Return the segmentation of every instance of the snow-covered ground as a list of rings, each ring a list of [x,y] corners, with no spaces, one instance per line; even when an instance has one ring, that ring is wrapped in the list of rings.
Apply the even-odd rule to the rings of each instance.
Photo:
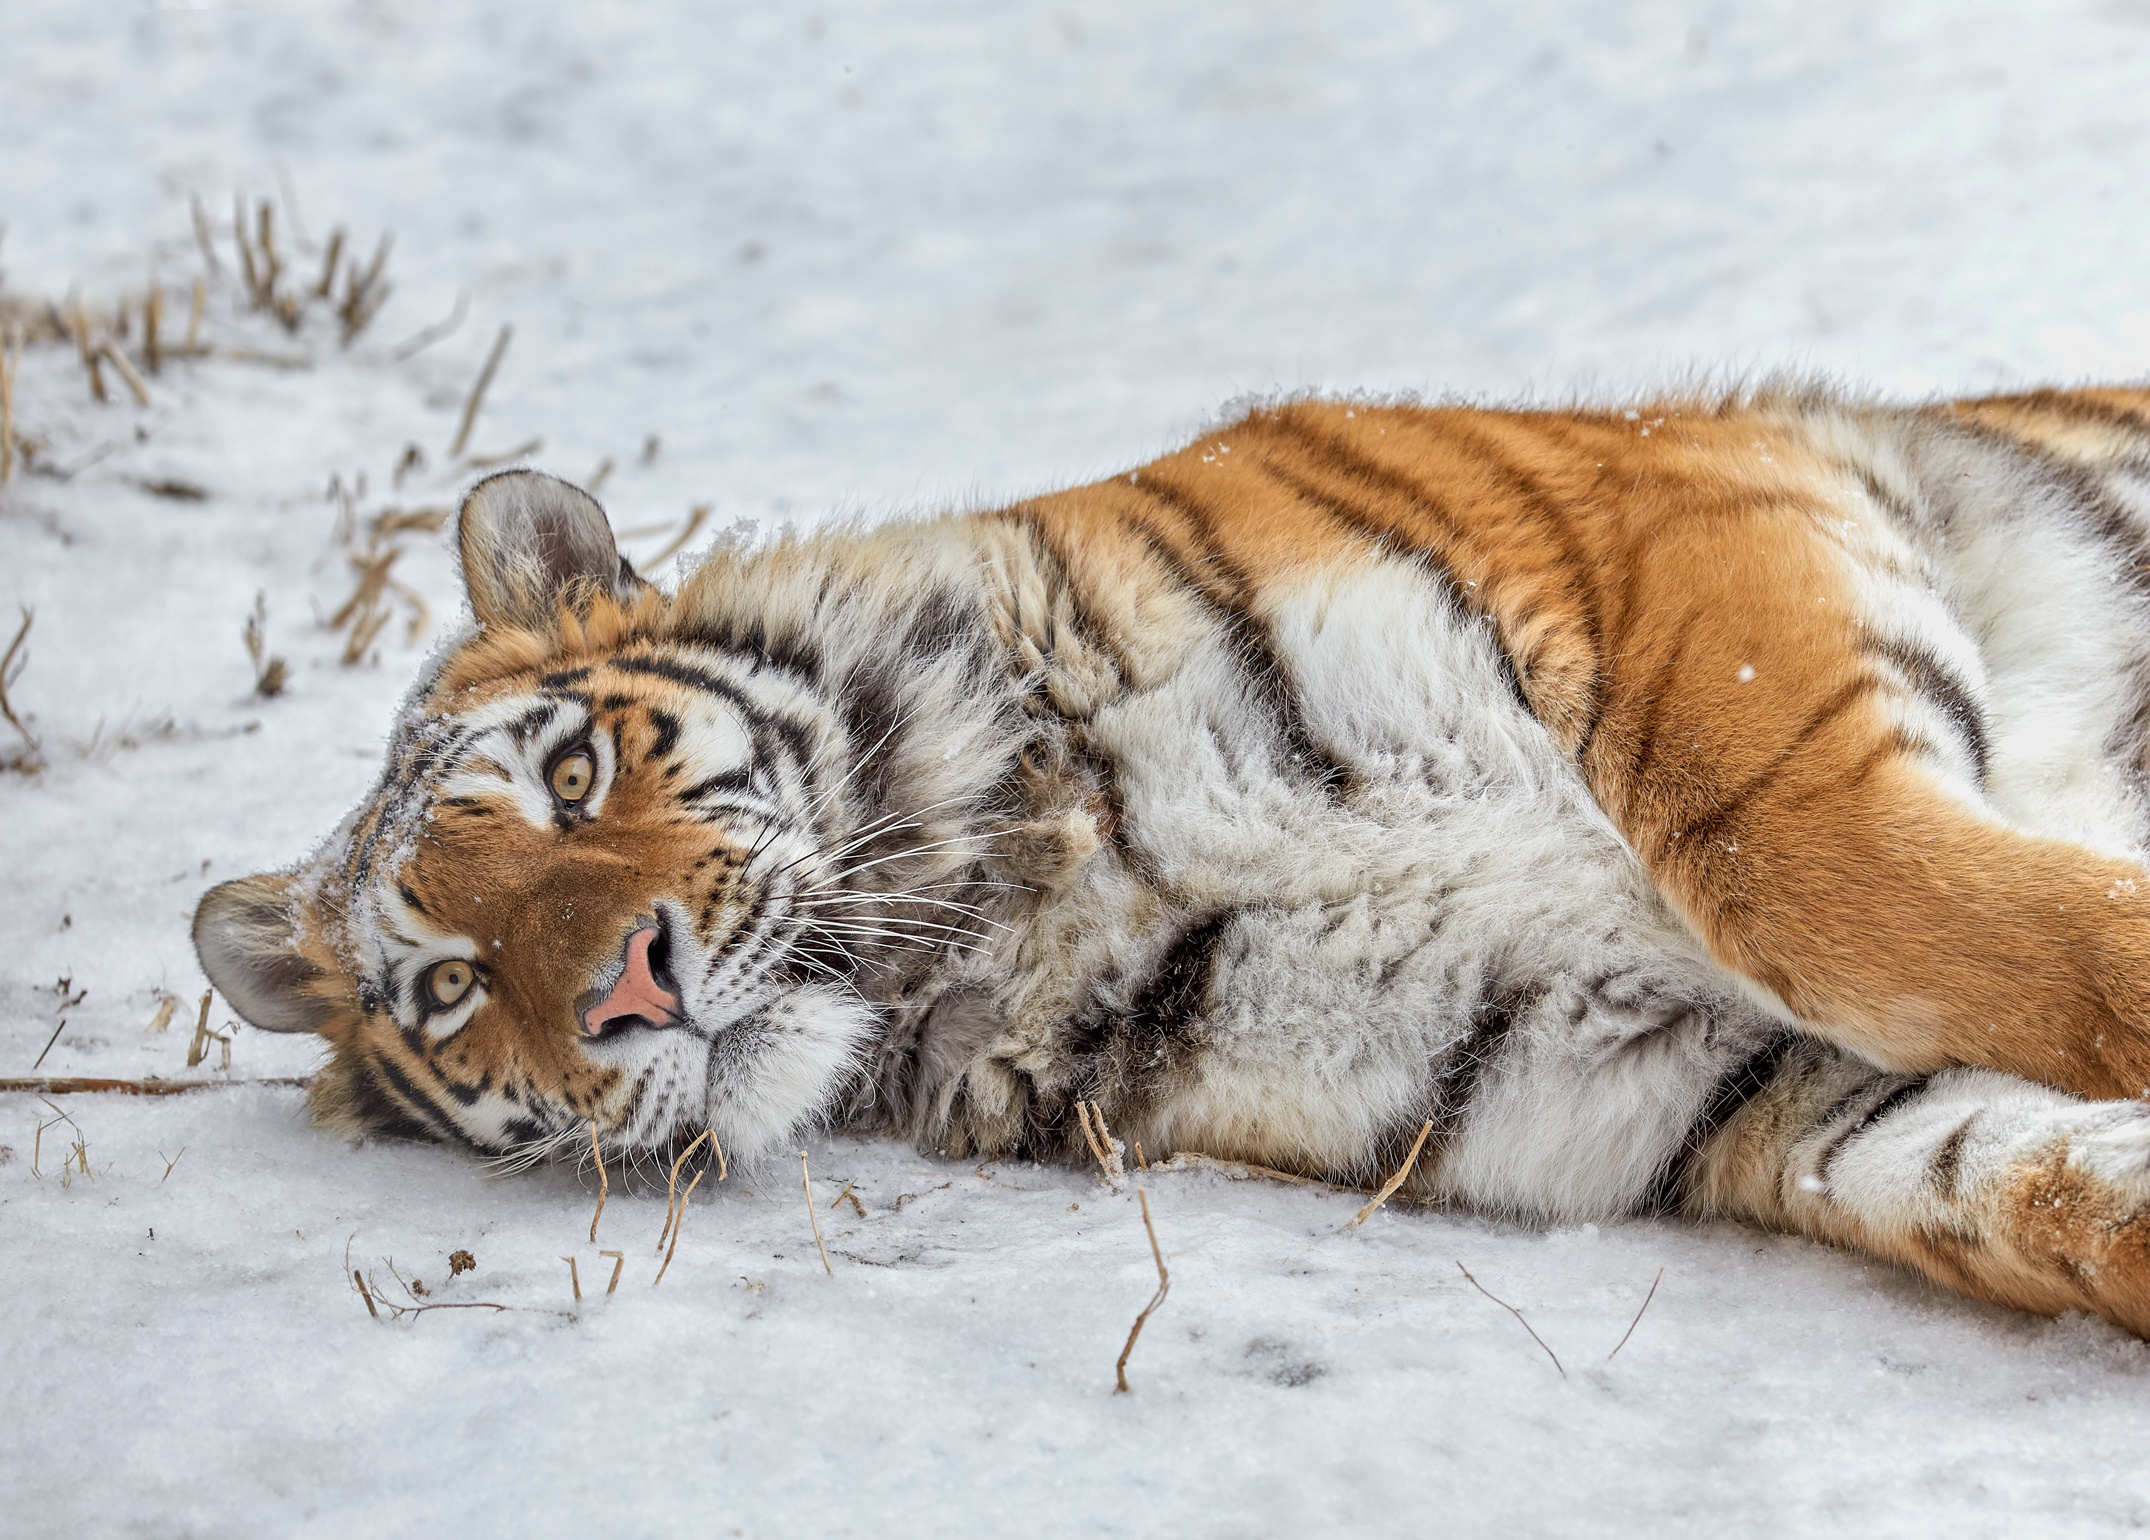
[[[1915,394],[2150,368],[2150,7],[2102,5],[1083,4],[153,7],[14,0],[0,17],[0,213],[7,292],[110,301],[158,276],[180,310],[200,268],[187,197],[202,194],[222,249],[204,332],[219,348],[310,360],[302,370],[227,355],[166,365],[144,406],[92,403],[71,349],[31,348],[16,386],[17,426],[41,448],[0,494],[0,632],[36,612],[12,699],[42,744],[42,771],[0,774],[0,1074],[268,1079],[305,1073],[309,1045],[245,1031],[187,1071],[197,975],[185,923],[206,883],[299,857],[365,788],[392,704],[458,599],[438,535],[402,532],[386,626],[355,668],[331,629],[377,514],[445,507],[473,472],[447,453],[470,382],[503,323],[515,333],[469,446],[479,457],[542,438],[535,464],[590,478],[646,558],[702,503],[724,524],[1001,499],[1128,465],[1192,432],[1231,396],[1317,387],[1542,399],[1785,365]],[[834,1276],[823,1274],[794,1161],[703,1184],[660,1288],[662,1196],[614,1187],[592,1243],[593,1192],[565,1169],[505,1181],[427,1148],[347,1148],[307,1129],[295,1090],[257,1085],[162,1098],[0,1095],[0,1531],[10,1535],[557,1534],[2097,1534],[2150,1524],[2150,1348],[2087,1319],[2044,1322],[1971,1304],[1859,1259],[1750,1231],[1643,1223],[1550,1233],[1413,1210],[1340,1234],[1358,1198],[1191,1172],[1147,1178],[1173,1282],[1113,1396],[1113,1359],[1156,1280],[1137,1204],[1079,1172],[950,1166],[890,1145],[807,1141]],[[391,231],[393,299],[347,353],[320,307],[295,337],[239,302],[229,232],[232,190],[278,199],[284,244],[310,276],[335,225],[364,253]],[[407,1306],[389,1260],[433,1302],[506,1304],[375,1321],[349,1280],[358,1266]],[[289,688],[261,699],[240,633],[258,597]],[[1460,1270],[1526,1315],[1566,1372]],[[399,358],[462,295],[458,328]]]

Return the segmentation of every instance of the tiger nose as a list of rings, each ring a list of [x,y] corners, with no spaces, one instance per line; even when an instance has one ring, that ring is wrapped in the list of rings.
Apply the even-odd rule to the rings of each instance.
[[[673,1025],[679,1020],[679,995],[659,982],[651,958],[652,947],[662,936],[656,925],[646,925],[631,934],[625,944],[622,972],[605,997],[581,1015],[586,1036],[602,1036],[609,1028],[639,1019],[651,1026]]]

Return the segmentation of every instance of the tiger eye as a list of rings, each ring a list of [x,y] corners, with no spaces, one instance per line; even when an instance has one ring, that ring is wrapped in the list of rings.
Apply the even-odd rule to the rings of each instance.
[[[467,994],[476,979],[475,971],[470,963],[456,958],[437,963],[428,973],[428,987],[436,1005],[443,1008],[451,1007]]]
[[[550,778],[552,789],[561,800],[571,803],[579,802],[588,794],[594,783],[594,762],[588,753],[578,751],[562,757],[553,767]]]

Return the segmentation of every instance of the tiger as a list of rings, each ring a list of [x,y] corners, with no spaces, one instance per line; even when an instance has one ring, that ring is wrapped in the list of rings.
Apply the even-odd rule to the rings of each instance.
[[[949,1158],[1082,1162],[1135,1144],[1358,1187],[1401,1172],[1400,1197],[1555,1226],[1644,1215],[1741,1221],[1860,1251],[2000,1306],[2150,1325],[2150,387],[2059,389],[1908,405],[1786,381],[1619,406],[1505,408],[1352,397],[1258,401],[1150,464],[1008,506],[727,536],[665,587],[637,575],[590,495],[530,469],[478,481],[453,534],[470,611],[400,707],[373,792],[308,861],[208,890],[192,927],[206,977],[253,1027],[325,1040],[311,1111],[342,1136],[437,1140],[522,1166],[582,1146],[663,1158],[705,1132],[748,1161],[811,1127],[896,1139]]]

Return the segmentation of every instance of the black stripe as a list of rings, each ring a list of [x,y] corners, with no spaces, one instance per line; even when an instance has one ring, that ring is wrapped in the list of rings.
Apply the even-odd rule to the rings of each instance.
[[[1559,560],[1571,576],[1567,589],[1577,604],[1590,657],[1591,676],[1580,743],[1587,747],[1602,716],[1605,644],[1602,602],[1591,579],[1591,566],[1580,553],[1559,500],[1547,492],[1535,478],[1475,432],[1454,432],[1455,424],[1443,420],[1450,447],[1476,455],[1476,462],[1493,474],[1555,540]],[[1287,410],[1264,419],[1301,444],[1315,461],[1340,475],[1402,499],[1413,512],[1444,528],[1451,540],[1465,541],[1464,525],[1429,489],[1411,475],[1363,454]],[[1506,639],[1498,637],[1499,618],[1475,603],[1468,608],[1491,619],[1504,654]],[[1414,544],[1438,560],[1438,555],[1421,541]]]
[[[1922,696],[1956,727],[1973,759],[1977,785],[1983,790],[1990,765],[1990,739],[1985,720],[1967,684],[1933,652],[1908,639],[1868,637],[1866,650],[1896,666],[1915,693]]]
[[[1646,685],[1641,707],[1641,717],[1634,730],[1629,775],[1632,780],[1640,781],[1654,760],[1664,708],[1671,696],[1675,677],[1684,662],[1697,616],[1692,610],[1683,613],[1673,637],[1670,650]]]
[[[1307,723],[1297,686],[1268,626],[1251,610],[1252,583],[1224,552],[1216,538],[1212,513],[1189,495],[1152,476],[1139,482],[1137,490],[1184,518],[1211,572],[1203,573],[1182,560],[1146,526],[1137,525],[1161,560],[1165,561],[1216,616],[1256,700],[1270,714],[1290,768],[1334,798],[1347,790],[1353,778],[1349,769],[1318,742]]]
[[[1794,735],[1779,748],[1769,763],[1705,814],[1688,822],[1683,832],[1699,845],[1737,817],[1750,802],[1771,786],[1786,767],[1812,739],[1878,689],[1880,683],[1871,674],[1861,673],[1816,707]]]
[[[1636,1211],[1645,1214],[1672,1214],[1678,1210],[1695,1166],[1712,1138],[1772,1083],[1797,1045],[1804,1041],[1796,1034],[1787,1033],[1770,1041],[1721,1080],[1660,1171]]]
[[[367,1060],[365,1069],[388,1087],[407,1115],[406,1121],[415,1120],[423,1129],[420,1136],[475,1149],[477,1145],[431,1103],[386,1056],[374,1055]]]
[[[649,708],[648,715],[655,733],[655,739],[649,751],[649,758],[660,758],[669,754],[677,744],[682,732],[682,724],[678,718],[670,713],[657,708]]]
[[[1924,1092],[1928,1084],[1927,1077],[1921,1076],[1897,1087],[1876,1101],[1863,1115],[1832,1138],[1825,1146],[1815,1166],[1816,1173],[1825,1183],[1829,1178],[1833,1163],[1844,1146],[1868,1130],[1908,1100]],[[1826,1119],[1818,1122],[1816,1126],[1828,1126]]]
[[[1428,1114],[1433,1126],[1421,1165],[1433,1171],[1439,1153],[1452,1141],[1468,1117],[1486,1071],[1519,1024],[1546,994],[1546,985],[1488,982],[1471,1008],[1464,1036],[1448,1050],[1444,1067],[1434,1080],[1428,1100]],[[1400,1159],[1419,1129],[1411,1127],[1405,1145],[1393,1153]]]
[[[1949,1198],[1956,1196],[1964,1147],[1976,1118],[1974,1114],[1965,1118],[1945,1139],[1928,1162],[1927,1181],[1934,1190]]]

